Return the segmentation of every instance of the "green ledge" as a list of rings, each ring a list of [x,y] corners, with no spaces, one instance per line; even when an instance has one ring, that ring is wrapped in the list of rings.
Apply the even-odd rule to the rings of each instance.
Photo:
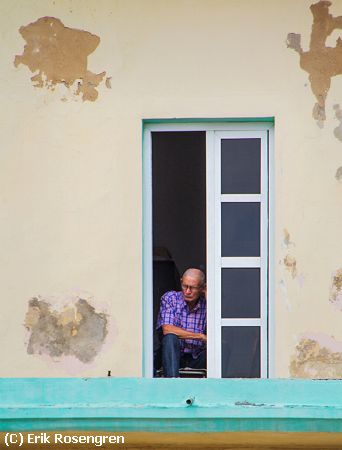
[[[119,378],[108,377],[100,379],[58,378],[0,379],[0,431],[69,430],[77,430],[183,432],[271,431],[276,432],[342,432],[342,381],[335,380],[233,379],[165,379]]]

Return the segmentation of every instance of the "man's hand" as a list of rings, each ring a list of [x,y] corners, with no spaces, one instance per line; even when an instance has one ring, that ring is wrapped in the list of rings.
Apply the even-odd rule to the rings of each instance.
[[[207,336],[205,334],[201,334],[201,336],[200,340],[203,342],[207,342]]]

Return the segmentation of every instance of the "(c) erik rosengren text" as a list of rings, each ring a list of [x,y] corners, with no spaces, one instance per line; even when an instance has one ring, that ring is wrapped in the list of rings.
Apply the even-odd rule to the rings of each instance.
[[[105,444],[125,444],[125,437],[121,435],[91,435],[86,434],[84,435],[80,434],[50,433],[45,432],[35,433],[20,433],[6,433],[5,438],[5,443],[8,447],[13,445],[20,446],[25,443],[28,444],[91,444],[99,447]]]

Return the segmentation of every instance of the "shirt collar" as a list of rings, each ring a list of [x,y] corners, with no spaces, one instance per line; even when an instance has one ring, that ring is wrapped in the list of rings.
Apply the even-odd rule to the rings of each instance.
[[[200,296],[198,300],[198,301],[195,306],[191,311],[192,312],[198,311],[201,308],[205,301],[205,298]],[[190,312],[188,305],[184,298],[183,292],[182,291],[180,292],[184,307],[186,307],[189,312]]]

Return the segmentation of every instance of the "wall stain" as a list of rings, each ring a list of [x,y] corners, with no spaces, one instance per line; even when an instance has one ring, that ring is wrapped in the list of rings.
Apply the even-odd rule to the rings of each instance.
[[[281,296],[287,310],[290,311],[292,310],[292,306],[289,299],[287,287],[284,280],[283,279],[278,283],[279,289],[280,287]]]
[[[295,257],[292,256],[288,254],[289,255],[286,255],[283,261],[286,268],[291,274],[292,276],[292,278],[296,278],[297,274],[297,262],[295,258]]]
[[[56,358],[63,356],[73,356],[84,363],[88,363],[92,361],[100,350],[107,334],[107,328],[108,322],[106,314],[102,313],[97,313],[94,308],[86,300],[79,298],[72,304],[68,305],[61,311],[54,310],[48,302],[36,297],[29,301],[28,309],[25,320],[25,326],[30,333],[27,349],[27,354],[45,354],[51,357]]]
[[[112,87],[111,83],[112,77],[107,77],[105,81],[105,84],[108,89],[111,89]]]
[[[329,12],[330,1],[323,0],[311,5],[310,9],[313,16],[313,20],[309,50],[305,52],[301,46],[301,34],[289,33],[287,37],[287,46],[297,52],[300,56],[300,67],[308,73],[312,91],[315,96],[317,101],[313,109],[313,117],[321,127],[326,119],[325,104],[327,95],[330,88],[332,77],[342,74],[342,41],[340,37],[337,39],[335,47],[326,46],[326,40],[331,33],[336,29],[342,29],[342,16],[333,17]]]
[[[290,249],[288,248],[295,246],[294,242],[292,242],[290,238],[290,234],[288,230],[285,228],[283,231],[284,234],[283,245],[286,249]]]
[[[342,166],[338,168],[335,175],[336,180],[340,182],[342,181]]]
[[[290,234],[287,229],[282,230],[284,231],[284,245],[288,248],[290,244]]]
[[[61,20],[53,17],[43,17],[26,26],[20,27],[19,31],[26,42],[22,55],[16,55],[14,62],[15,68],[24,63],[34,75],[30,78],[35,87],[41,88],[54,89],[57,84],[62,84],[69,88],[74,87],[76,96],[82,95],[83,101],[95,101],[99,95],[96,87],[101,83],[107,72],[95,74],[87,69],[87,58],[98,46],[101,38],[86,31],[65,27]]]
[[[335,116],[339,121],[340,122],[338,126],[334,129],[334,136],[339,140],[342,142],[342,111],[339,104],[337,104],[333,107],[335,111]]]
[[[325,379],[329,378],[337,379],[342,378],[342,342],[338,342],[332,337],[324,335],[313,335],[311,336],[302,337],[297,344],[295,354],[292,359],[290,365],[290,373],[291,377],[298,378]]]
[[[342,269],[339,269],[334,272],[333,271],[331,282],[330,295],[329,300],[337,309],[342,310]]]

